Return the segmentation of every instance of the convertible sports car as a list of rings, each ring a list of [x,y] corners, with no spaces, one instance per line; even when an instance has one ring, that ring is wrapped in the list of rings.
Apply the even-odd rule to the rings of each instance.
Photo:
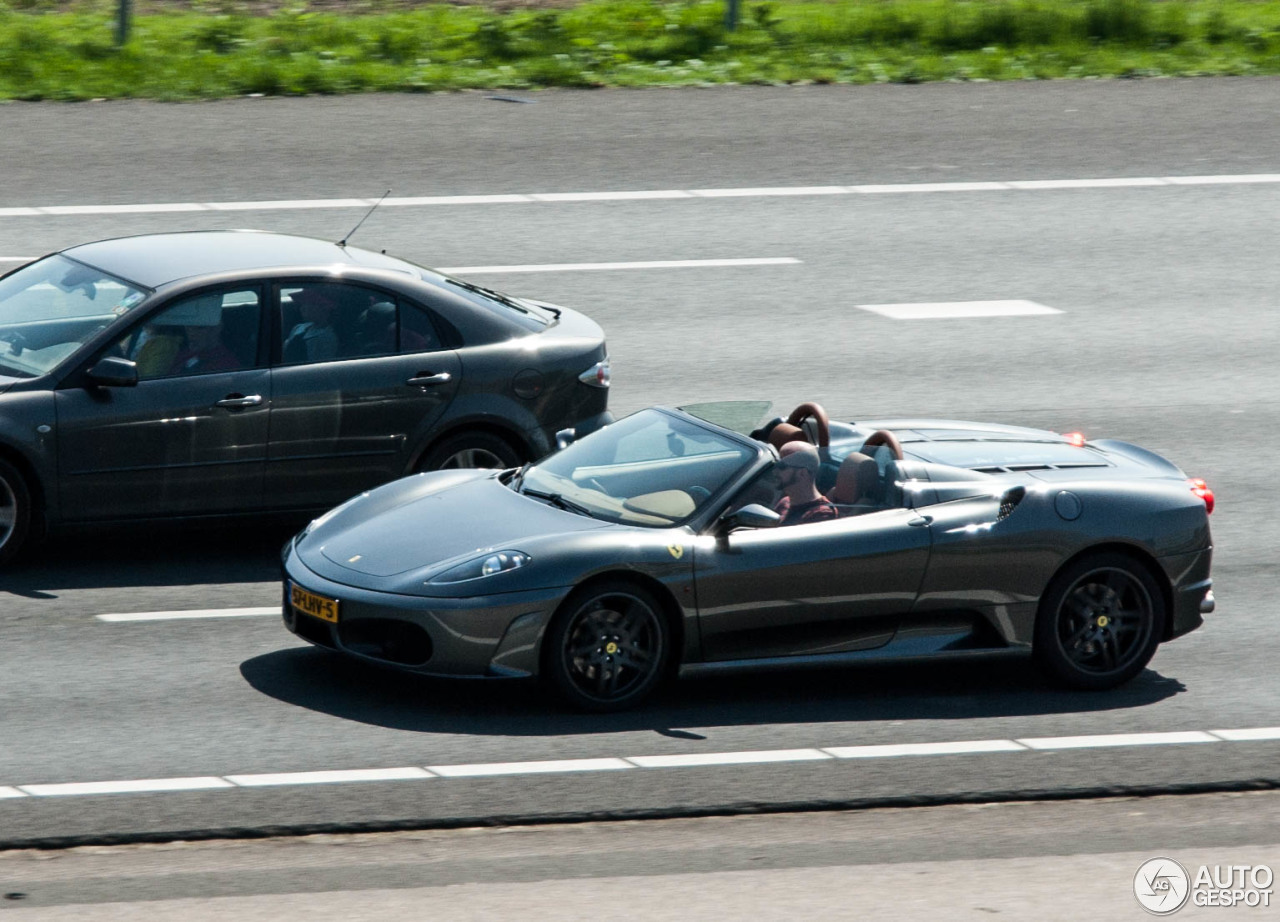
[[[1076,688],[1106,689],[1130,679],[1146,666],[1159,644],[1197,628],[1214,606],[1210,580],[1212,491],[1158,455],[1129,443],[999,425],[931,420],[832,423],[815,403],[753,432],[729,420],[740,407],[711,405],[640,411],[522,469],[422,473],[362,494],[315,520],[285,548],[284,624],[300,638],[359,658],[422,673],[490,677],[543,676],[578,708],[611,711],[636,704],[672,673],[946,656],[1033,654],[1056,679]]]
[[[322,510],[362,490],[418,470],[507,467],[549,452],[560,429],[586,431],[612,420],[607,411],[609,364],[602,330],[587,317],[567,309],[508,296],[375,252],[315,239],[257,232],[225,231],[146,235],[78,245],[0,276],[0,565],[43,527],[145,518],[211,516],[299,509]]]

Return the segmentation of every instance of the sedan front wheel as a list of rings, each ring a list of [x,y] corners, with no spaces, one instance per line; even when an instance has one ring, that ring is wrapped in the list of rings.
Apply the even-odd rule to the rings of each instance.
[[[29,489],[23,476],[14,466],[0,459],[0,565],[8,563],[19,551],[29,535],[32,516],[32,503]]]

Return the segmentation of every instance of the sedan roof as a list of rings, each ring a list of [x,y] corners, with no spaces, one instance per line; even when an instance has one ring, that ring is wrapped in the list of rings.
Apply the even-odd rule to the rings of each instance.
[[[411,264],[388,256],[319,239],[255,231],[196,231],[192,232],[144,235],[106,240],[76,246],[63,251],[64,255],[145,287],[153,289],[177,280],[218,273],[296,266],[353,265],[417,274]]]

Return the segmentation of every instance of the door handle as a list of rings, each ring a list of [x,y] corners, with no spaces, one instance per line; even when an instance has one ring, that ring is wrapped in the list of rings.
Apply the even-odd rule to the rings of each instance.
[[[423,387],[434,386],[447,383],[452,379],[452,375],[447,372],[443,372],[434,374],[422,372],[406,381],[406,385],[410,386]]]
[[[911,520],[906,524],[913,526],[926,526],[932,523],[934,517],[927,515],[919,515]]]
[[[215,403],[215,407],[230,408],[237,409],[258,406],[262,404],[263,398],[259,395],[251,395],[247,396],[236,394],[231,394]]]

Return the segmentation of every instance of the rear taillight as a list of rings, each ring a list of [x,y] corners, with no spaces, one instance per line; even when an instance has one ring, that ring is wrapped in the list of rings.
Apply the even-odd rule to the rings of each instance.
[[[1202,499],[1205,504],[1207,513],[1210,514],[1214,511],[1215,500],[1213,491],[1209,488],[1204,480],[1199,478],[1192,478],[1187,481],[1193,494]]]
[[[1079,447],[1083,447],[1086,443],[1086,438],[1083,433],[1077,431],[1073,432],[1067,433],[1062,436],[1067,439],[1072,446]]]
[[[606,388],[610,387],[610,359],[606,358],[596,363],[578,376],[578,380],[593,387]]]

